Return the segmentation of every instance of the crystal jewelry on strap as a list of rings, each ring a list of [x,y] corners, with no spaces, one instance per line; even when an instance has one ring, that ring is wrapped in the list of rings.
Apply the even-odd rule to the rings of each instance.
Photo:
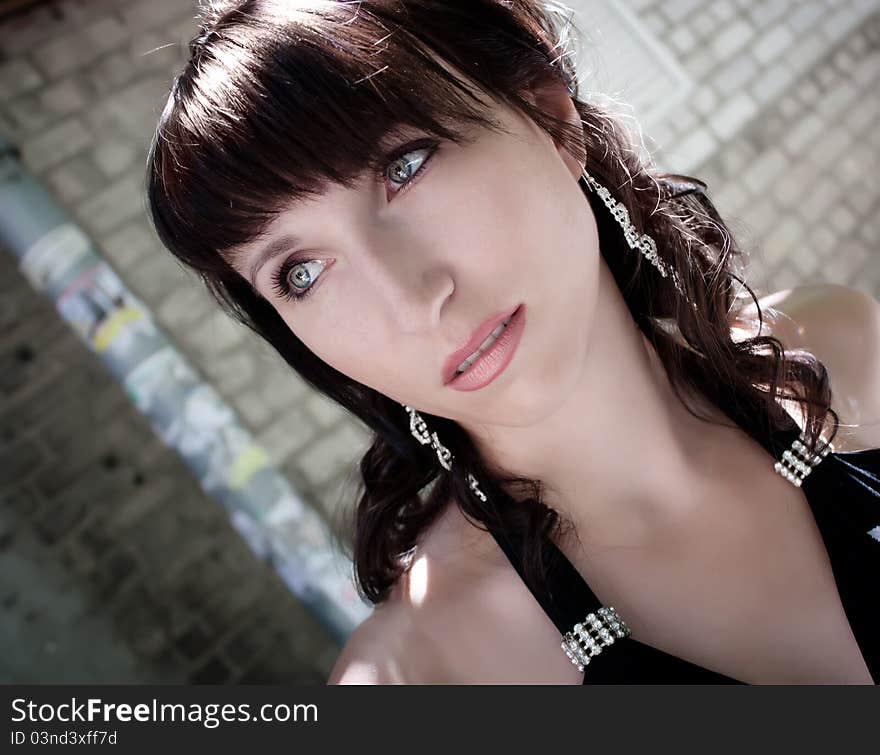
[[[801,487],[803,481],[810,473],[829,453],[834,451],[833,443],[820,441],[820,449],[816,452],[811,452],[805,444],[807,439],[805,434],[802,430],[798,439],[794,440],[790,448],[783,453],[781,460],[776,462],[774,466],[775,471],[797,487]]]
[[[563,636],[561,647],[568,657],[580,672],[584,671],[585,666],[589,664],[591,657],[601,653],[602,648],[614,644],[615,638],[620,639],[630,636],[631,631],[612,606],[599,608],[595,613],[589,613],[582,622],[575,624],[573,628]]]

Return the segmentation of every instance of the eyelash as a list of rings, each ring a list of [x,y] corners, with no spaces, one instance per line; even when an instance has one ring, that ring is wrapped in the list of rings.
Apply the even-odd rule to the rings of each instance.
[[[297,265],[315,261],[318,260],[298,259],[289,259],[282,264],[273,276],[274,289],[278,296],[289,301],[303,299],[310,295],[315,287],[314,283],[299,293],[293,293],[293,288],[286,283],[291,269]]]
[[[388,168],[402,158],[412,153],[423,150],[427,150],[427,154],[422,163],[416,171],[396,194],[400,194],[407,190],[415,183],[422,173],[424,169],[431,161],[436,152],[438,146],[436,140],[426,139],[422,139],[415,142],[410,143],[397,150],[388,157],[384,165],[381,165],[376,172],[376,179],[383,182],[386,178]]]
[[[385,181],[388,168],[400,159],[414,152],[427,149],[427,154],[417,170],[394,194],[400,194],[409,189],[423,172],[425,168],[431,161],[437,150],[437,142],[430,140],[420,140],[420,141],[408,144],[399,150],[395,151],[376,172],[377,180]],[[292,287],[288,285],[287,280],[290,272],[296,265],[318,261],[316,260],[291,258],[284,262],[272,276],[275,291],[278,296],[289,301],[306,299],[315,289],[315,283],[295,294]]]

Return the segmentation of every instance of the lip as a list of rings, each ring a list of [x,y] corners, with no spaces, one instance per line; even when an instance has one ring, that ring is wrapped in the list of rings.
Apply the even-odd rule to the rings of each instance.
[[[512,358],[520,339],[524,324],[525,305],[521,303],[514,308],[490,317],[475,330],[466,345],[452,353],[444,363],[443,376],[444,384],[457,390],[468,391],[482,388],[497,377],[506,367]],[[486,351],[460,376],[455,373],[457,367],[485,341],[492,331],[508,317],[512,318],[500,335]]]

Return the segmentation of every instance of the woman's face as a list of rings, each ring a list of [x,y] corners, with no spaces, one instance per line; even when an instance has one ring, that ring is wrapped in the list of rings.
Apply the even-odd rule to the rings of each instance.
[[[394,144],[407,152],[387,166],[384,179],[364,175],[354,190],[333,186],[325,193],[284,210],[275,220],[266,236],[244,248],[235,265],[245,279],[264,246],[275,245],[279,253],[264,262],[253,277],[256,290],[273,305],[293,332],[322,360],[355,380],[419,410],[474,425],[524,425],[548,414],[576,381],[588,343],[598,279],[598,236],[592,211],[577,182],[582,165],[533,122],[514,110],[499,107],[494,113],[510,131],[507,135],[481,129],[471,144],[439,143],[433,153],[429,143],[407,144],[426,135],[410,131],[394,138]],[[524,303],[525,319],[519,343],[505,370],[479,390],[459,391],[444,383],[444,364],[490,316],[510,311]],[[576,110],[564,89],[537,104],[578,123]]]

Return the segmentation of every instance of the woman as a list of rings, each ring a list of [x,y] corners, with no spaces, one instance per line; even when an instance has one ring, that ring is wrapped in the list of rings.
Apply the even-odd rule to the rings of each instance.
[[[840,492],[859,517],[880,521],[880,486],[858,488],[829,444],[839,429],[826,365],[798,341],[814,332],[808,320],[764,319],[761,304],[733,269],[740,253],[698,180],[656,173],[610,114],[578,96],[563,7],[534,0],[294,2],[247,1],[212,5],[161,118],[148,165],[148,196],[155,227],[169,250],[198,272],[221,304],[271,344],[306,381],[359,417],[376,435],[360,464],[363,490],[356,512],[354,558],[360,590],[377,608],[345,645],[329,683],[812,682],[873,683],[878,672],[880,623],[864,576],[880,556],[862,521],[824,520],[818,506]],[[844,326],[877,354],[876,301],[834,287]],[[849,468],[880,473],[880,451],[850,448]],[[851,408],[877,399],[854,379]],[[800,467],[785,460],[798,443],[805,449]]]

